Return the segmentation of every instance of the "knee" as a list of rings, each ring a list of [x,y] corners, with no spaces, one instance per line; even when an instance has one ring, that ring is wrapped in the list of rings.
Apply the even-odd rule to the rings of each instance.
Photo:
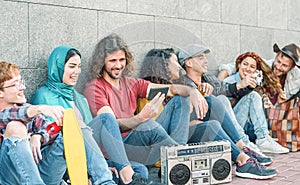
[[[262,97],[255,91],[253,91],[249,93],[250,100],[251,99],[257,101],[257,100],[260,101],[262,100]]]
[[[163,138],[167,136],[168,136],[168,134],[164,128],[159,124],[156,125],[152,127],[151,126],[151,130],[155,135],[156,136],[163,137]]]
[[[22,123],[23,122],[16,121],[11,121],[11,123],[10,121],[6,127],[5,133],[4,137],[9,137],[14,136],[22,138],[27,138],[27,134],[28,132],[26,127],[27,126]]]
[[[176,95],[178,96],[174,96],[172,99],[174,98],[175,102],[175,104],[183,106],[189,106],[190,102],[190,97],[188,96],[184,97],[186,96],[182,96]]]
[[[229,97],[227,97],[224,95],[218,95],[217,98],[218,100],[224,104],[225,104],[229,103],[230,105],[230,102],[228,98]]]
[[[216,107],[222,106],[223,108],[222,101],[220,99],[213,95],[211,95],[206,98],[206,99],[210,107],[211,106],[218,106]]]
[[[221,128],[221,123],[220,125],[219,121],[213,120],[209,120],[211,121],[208,121],[207,127],[212,130],[220,130]]]
[[[110,126],[114,125],[118,126],[118,123],[114,115],[110,113],[104,113],[100,114],[93,120],[94,123],[95,121],[98,125],[99,123],[105,126]]]

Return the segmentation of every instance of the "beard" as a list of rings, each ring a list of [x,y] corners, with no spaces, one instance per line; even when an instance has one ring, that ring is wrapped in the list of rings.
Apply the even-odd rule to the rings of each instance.
[[[122,77],[121,72],[120,75],[117,76],[112,74],[112,72],[108,71],[107,68],[104,68],[104,70],[109,76],[110,77],[113,79],[120,79]],[[112,70],[114,70],[113,68]]]

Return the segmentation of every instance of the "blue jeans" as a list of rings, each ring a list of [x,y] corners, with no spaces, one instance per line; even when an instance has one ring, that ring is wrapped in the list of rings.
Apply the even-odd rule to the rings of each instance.
[[[129,134],[126,138],[122,139],[119,128],[118,122],[112,114],[108,113],[104,113],[97,116],[97,121],[92,121],[90,125],[94,132],[94,137],[99,146],[103,146],[105,150],[108,155],[110,160],[114,162],[114,165],[117,169],[119,171],[126,166],[130,164],[129,160],[140,162],[144,164],[153,164],[159,160],[160,156],[159,150],[161,145],[178,144],[169,136],[161,125],[155,121],[151,120],[144,122],[139,125],[133,130]],[[135,155],[138,153],[140,155]]]
[[[90,122],[89,125],[93,130],[93,136],[98,146],[96,147],[103,147],[108,155],[109,159],[107,162],[110,167],[116,167],[117,170],[120,171],[126,166],[131,165],[134,171],[140,174],[146,181],[148,178],[148,171],[146,167],[142,164],[128,160],[123,140],[120,133],[119,126],[117,121],[113,115],[109,113],[104,113],[99,115]],[[114,177],[115,182],[119,181]]]
[[[227,134],[235,143],[241,140],[242,138],[242,137],[234,125],[233,121],[223,105],[215,96],[211,95],[207,97],[206,98],[210,111],[209,120],[217,120],[221,125],[223,129]]]
[[[155,121],[149,120],[139,125],[131,134],[125,138],[125,145],[127,152],[129,158],[133,158],[138,161],[150,166],[152,165],[160,159],[160,147],[172,144],[186,144],[188,139],[189,125],[190,114],[189,111],[190,105],[190,101],[189,97],[177,96],[173,96],[168,102],[165,106],[163,110]],[[151,144],[151,148],[147,147],[140,147],[143,146],[147,146]],[[137,151],[139,154],[137,157]]]
[[[92,184],[115,184],[115,183],[112,178],[112,174],[110,170],[108,169],[108,165],[100,149],[95,141],[93,137],[93,133],[89,127],[81,128],[83,136],[86,154],[87,167],[88,173],[92,182]]]
[[[32,154],[29,141],[26,139],[22,139],[14,137],[5,138],[1,146],[0,161],[0,179],[2,185],[9,184],[22,184],[27,185],[36,184],[40,185],[45,184],[56,185],[61,183],[63,175],[66,169],[66,165],[65,160],[63,156],[63,146],[62,137],[60,134],[53,143],[49,145],[43,147],[41,151],[42,153],[43,159],[39,161],[38,165],[35,164]]]
[[[144,165],[140,163],[134,161],[130,161],[130,164],[134,172],[140,174],[143,179],[148,180],[148,177],[149,173],[148,168]],[[119,184],[120,180],[120,179],[115,176],[115,174],[113,174],[113,180],[117,183],[115,184]],[[113,161],[107,160],[108,166],[111,167],[115,167]]]
[[[189,130],[190,130],[189,138],[188,143],[206,142],[211,141],[227,140],[230,142],[232,150],[231,155],[232,161],[236,162],[238,156],[241,152],[241,151],[223,129],[218,121],[214,120],[209,120],[211,121],[205,121],[201,123],[190,126]]]
[[[206,131],[209,135],[210,132],[212,135],[211,140],[215,140],[224,139],[230,141],[232,149],[232,161],[236,161],[237,157],[241,152],[241,150],[237,147],[235,143],[236,143],[242,139],[242,137],[234,125],[234,121],[231,118],[231,117],[220,100],[213,95],[209,95],[211,96],[206,97],[206,102],[207,100],[209,110],[205,117],[202,121],[215,120],[219,123],[214,125],[216,125],[220,124],[221,128],[216,127],[214,131],[212,128],[208,127]],[[194,110],[191,116],[191,120],[196,120],[197,118]],[[212,137],[217,135],[215,133],[216,129],[219,132],[220,136],[216,138]],[[202,132],[200,131],[194,130],[196,131],[194,132]],[[206,124],[203,125],[206,126]]]
[[[0,158],[0,184],[4,185],[11,184],[11,185],[18,184],[27,185],[34,184],[43,185],[45,184],[41,178],[37,167],[32,156],[32,154],[29,141],[26,139],[22,139],[15,137],[10,137],[5,139],[4,139],[1,145]]]
[[[189,97],[178,96],[174,96],[166,105],[161,113],[156,120],[156,122],[160,123],[164,129],[165,129],[170,137],[174,139],[177,143],[182,144],[186,144],[188,139],[189,126],[190,114],[190,101]]]
[[[262,102],[262,98],[257,92],[253,91],[252,92],[242,97],[234,107],[233,109],[236,116],[237,120],[240,124],[242,128],[248,128],[244,126],[247,122],[251,122],[252,123],[254,128],[254,132],[257,138],[263,138],[268,135],[269,135],[268,127],[267,126],[266,118],[263,107]]]
[[[246,145],[249,145],[250,143],[249,137],[245,132],[244,128],[239,124],[236,118],[235,114],[233,110],[230,102],[228,98],[229,97],[227,97],[223,95],[218,95],[217,98],[222,104],[223,105],[225,110],[228,114],[231,120],[231,122],[236,129],[239,134],[240,136],[241,134],[241,138]]]

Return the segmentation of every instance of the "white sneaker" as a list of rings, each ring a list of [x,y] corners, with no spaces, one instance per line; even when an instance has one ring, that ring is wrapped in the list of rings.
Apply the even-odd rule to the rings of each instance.
[[[267,158],[265,157],[268,157],[264,154],[262,152],[257,145],[252,142],[250,142],[247,146],[248,148],[255,152],[263,157]]]
[[[282,146],[278,143],[272,138],[269,136],[264,137],[266,138],[256,139],[256,144],[262,152],[269,153],[273,153],[280,154],[289,153],[289,149]]]

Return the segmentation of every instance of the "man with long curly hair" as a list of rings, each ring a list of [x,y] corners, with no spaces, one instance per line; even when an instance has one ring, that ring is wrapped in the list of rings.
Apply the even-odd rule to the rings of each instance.
[[[126,44],[117,34],[111,34],[98,42],[95,48],[89,67],[89,72],[88,77],[90,81],[86,86],[84,93],[89,103],[93,115],[103,116],[103,122],[90,125],[93,129],[95,138],[107,154],[109,159],[114,162],[117,169],[124,184],[130,184],[135,181],[135,175],[130,165],[128,160],[136,161],[148,165],[152,165],[160,159],[160,146],[174,144],[183,144],[187,143],[188,133],[189,111],[190,101],[197,111],[197,115],[200,119],[204,116],[207,110],[207,103],[200,93],[194,89],[187,86],[174,84],[157,84],[141,79],[128,77],[133,73],[133,66],[134,62],[133,57]],[[165,115],[160,122],[152,120],[158,111],[165,98],[164,94],[159,93],[136,115],[137,99],[148,97],[150,89],[157,87],[169,87],[168,96],[180,95],[173,104],[166,105],[161,115]]]

